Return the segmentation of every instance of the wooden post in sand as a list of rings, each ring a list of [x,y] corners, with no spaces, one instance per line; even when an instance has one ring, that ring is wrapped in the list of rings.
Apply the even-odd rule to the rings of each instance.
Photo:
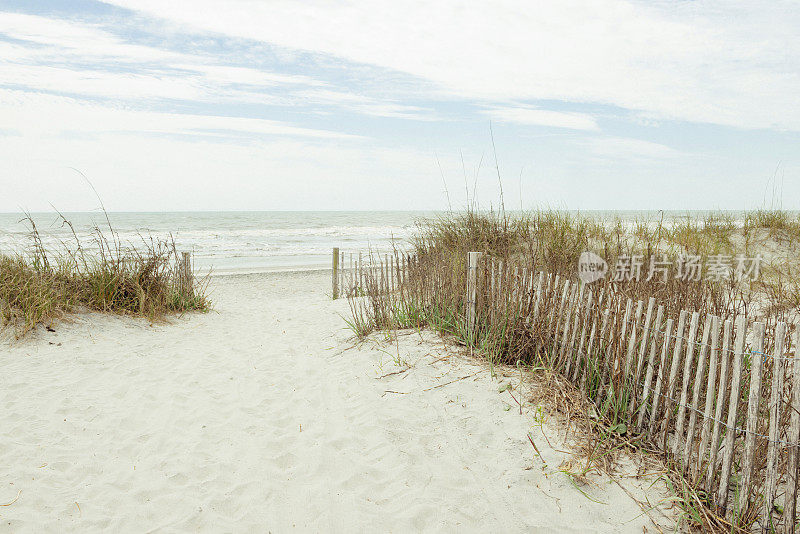
[[[800,439],[800,368],[798,344],[800,340],[800,328],[795,328],[795,351],[794,358],[791,358],[792,374],[791,402],[792,406],[790,422],[790,429],[787,439],[789,443],[788,450],[787,471],[785,501],[784,505],[786,517],[788,518],[786,531],[792,534],[796,531],[794,519],[796,508],[796,499],[798,483],[798,450],[797,444]]]
[[[781,404],[784,387],[784,363],[786,359],[784,352],[784,347],[786,328],[785,323],[779,322],[776,326],[774,333],[775,342],[773,355],[772,384],[769,408],[770,412],[769,435],[767,454],[766,479],[763,525],[762,532],[770,532],[772,524],[772,515],[774,504],[775,494],[778,478],[778,451],[782,413]],[[794,523],[795,519],[792,515],[787,521]]]
[[[724,512],[727,507],[728,495],[734,450],[734,446],[736,434],[736,419],[738,411],[742,370],[747,327],[746,316],[740,315],[735,322],[736,330],[733,361],[731,367],[730,399],[728,408],[727,429],[725,435],[723,460],[719,478],[720,482],[717,499],[719,508]],[[709,468],[713,473],[713,465]]]
[[[193,292],[192,283],[191,254],[185,251],[182,254],[181,277],[181,289],[185,297],[191,297]]]
[[[468,259],[467,288],[467,308],[466,312],[467,318],[467,326],[471,344],[476,320],[476,306],[477,284],[477,271],[478,263],[481,253],[479,252],[468,252]]]
[[[338,280],[339,262],[340,257],[339,254],[339,248],[334,246],[332,257],[332,297],[335,301],[339,295],[339,278]]]

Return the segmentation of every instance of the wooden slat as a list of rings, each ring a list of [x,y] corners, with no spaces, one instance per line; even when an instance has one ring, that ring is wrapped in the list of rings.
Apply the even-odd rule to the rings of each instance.
[[[573,362],[575,362],[577,357],[574,352],[581,318],[583,311],[585,284],[581,283],[579,291],[576,300],[575,308],[571,311],[572,321],[572,325],[571,334],[567,348],[566,355],[566,368],[565,373],[567,377],[571,376],[571,373]]]
[[[363,294],[363,275],[364,277],[363,268],[363,260],[362,253],[360,250],[359,252],[357,268],[357,282],[356,287],[358,295]]]
[[[339,295],[340,281],[339,277],[340,275],[340,267],[339,262],[340,256],[338,247],[334,247],[332,253],[332,299],[334,300],[338,299]]]
[[[536,324],[539,312],[539,309],[541,305],[543,289],[543,284],[546,276],[544,272],[540,271],[536,287],[534,298],[534,304],[532,318],[532,324],[535,329],[537,327]]]
[[[664,309],[664,305],[659,305],[656,315],[655,321],[649,334],[649,343],[650,349],[647,367],[639,405],[639,413],[637,423],[637,427],[642,430],[644,418],[650,394],[650,389],[655,371],[655,359],[658,347],[658,341],[661,334],[660,328],[663,319]],[[642,343],[647,344],[647,338],[644,338]]]
[[[670,369],[669,378],[666,385],[666,395],[664,399],[664,412],[665,416],[662,418],[660,431],[662,435],[663,450],[666,450],[666,436],[671,418],[671,413],[675,390],[677,386],[677,375],[683,355],[683,343],[685,332],[686,320],[688,315],[688,311],[682,310],[679,316],[678,327],[675,334],[675,341],[672,361]]]
[[[769,532],[772,526],[772,513],[777,483],[778,467],[777,463],[779,446],[781,405],[784,382],[784,342],[786,331],[786,323],[780,322],[776,325],[774,334],[775,338],[773,354],[772,380],[769,410],[769,423],[765,489],[764,511],[761,518],[762,524],[762,532]],[[791,517],[790,522],[795,518]]]
[[[584,366],[582,372],[580,384],[582,388],[585,388],[590,371],[594,342],[597,335],[598,325],[598,320],[601,318],[597,316],[602,310],[601,303],[602,305],[602,295],[595,307],[595,312],[593,313],[591,330],[589,336],[588,345],[584,359]]]
[[[594,360],[595,379],[603,375],[601,368],[605,359],[604,343],[607,339],[608,332],[611,316],[611,307],[609,306],[605,308],[603,315],[603,320],[598,339],[596,352],[598,354]],[[597,392],[602,391],[603,387],[603,383],[601,380],[598,384]],[[594,400],[600,400],[600,396],[596,395]]]
[[[722,468],[720,472],[720,481],[718,497],[719,508],[724,512],[727,507],[729,486],[734,450],[736,419],[738,411],[744,349],[747,326],[745,316],[737,318],[733,360],[731,366],[730,398],[728,407],[727,428],[725,435]]]
[[[605,323],[598,346],[600,352],[597,360],[599,375],[599,382],[596,398],[598,405],[604,401],[607,390],[610,384],[610,378],[614,348],[616,344],[615,342],[618,337],[616,333],[618,319],[617,306],[616,300],[612,298],[610,304],[607,308],[608,318]]]
[[[510,294],[511,303],[515,312],[515,316],[518,312],[519,308],[519,282],[518,284],[519,276],[519,267],[514,267],[513,271],[509,268],[510,287],[509,296]]]
[[[632,392],[628,407],[628,412],[632,421],[637,405],[637,390],[641,373],[644,368],[646,357],[648,344],[651,339],[650,332],[653,309],[655,304],[655,298],[650,297],[642,331],[642,335],[635,371],[631,381],[632,387]],[[663,313],[663,307],[661,309]]]
[[[697,481],[702,475],[706,456],[711,437],[712,419],[712,413],[714,409],[718,362],[719,362],[719,353],[718,348],[719,344],[720,322],[719,317],[712,316],[710,339],[710,347],[709,368],[706,386],[705,406],[702,424],[701,436],[701,440],[698,452],[696,467]]]
[[[527,306],[527,297],[530,293],[532,288],[530,284],[531,277],[529,275],[529,269],[526,267],[522,267],[520,273],[520,287],[519,304],[521,317],[525,317],[529,310]]]
[[[340,251],[339,260],[339,291],[340,295],[344,293],[346,297],[346,293],[345,270],[346,272],[345,263],[345,253],[342,251]]]
[[[632,367],[634,363],[635,348],[637,340],[639,324],[641,317],[644,305],[643,301],[639,300],[637,303],[632,320],[631,330],[630,330],[625,359],[623,372],[623,376],[627,379],[632,372]]]
[[[538,290],[534,287],[535,270],[532,268],[528,276],[529,276],[529,291],[528,295],[527,308],[529,312],[526,318],[526,324],[530,324],[532,318],[533,310],[532,305],[533,299]]]
[[[393,275],[394,285],[393,290],[397,291],[401,288],[400,273],[400,260],[399,255],[394,250],[391,256],[391,260],[393,268]]]
[[[787,439],[789,443],[788,448],[786,487],[784,510],[786,519],[786,531],[792,534],[795,532],[795,522],[798,482],[798,468],[800,453],[798,446],[800,440],[800,327],[795,327],[794,344],[794,356],[792,362],[791,402],[792,406],[790,421],[790,427]]]
[[[681,392],[676,423],[676,427],[675,438],[673,444],[673,456],[676,457],[682,452],[682,445],[688,399],[688,394],[694,360],[694,356],[696,349],[696,339],[699,322],[699,312],[692,312],[688,337],[685,341],[685,359]]]
[[[561,329],[561,325],[563,320],[565,307],[567,303],[567,299],[569,295],[570,281],[565,278],[563,285],[562,294],[557,313],[553,326],[552,337],[552,345],[550,350],[551,358],[555,365],[559,364],[557,357],[559,353],[558,338],[558,334]]]
[[[668,355],[670,343],[673,333],[673,326],[674,322],[671,318],[666,320],[666,325],[662,340],[662,346],[660,362],[652,399],[652,405],[650,413],[650,422],[648,426],[648,432],[651,437],[654,437],[654,433],[660,401],[662,387],[665,380]],[[643,403],[642,407],[646,407],[646,403]]]
[[[391,290],[391,283],[390,279],[391,275],[391,271],[389,259],[389,255],[385,253],[384,258],[384,262],[382,266],[383,267],[385,280],[384,287],[386,293],[388,294]]]
[[[505,266],[503,261],[498,261],[497,265],[498,273],[497,296],[498,306],[501,306],[505,299],[503,297],[503,290],[505,286]]]
[[[557,275],[548,275],[548,282],[544,296],[546,308],[544,311],[543,319],[545,322],[545,332],[549,332],[549,328],[553,313],[554,307],[554,301],[556,301],[556,297],[560,280],[560,275],[556,274]]]
[[[481,252],[468,252],[467,292],[466,314],[467,330],[471,347],[474,342],[474,332],[476,321],[477,284],[478,261],[480,260]]]
[[[560,280],[560,275],[556,274],[547,294],[547,312],[544,317],[545,321],[543,336],[541,340],[542,345],[549,357],[549,353],[550,345],[553,333],[553,325],[557,311],[558,303],[558,295]]]
[[[527,267],[522,267],[520,277],[520,311],[521,317],[526,318],[528,313],[527,302],[532,289],[528,282],[529,280],[529,273]]]
[[[553,339],[553,359],[555,362],[555,368],[561,370],[562,366],[561,356],[564,343],[564,329],[569,328],[569,309],[575,295],[575,290],[578,288],[577,283],[573,283],[565,279],[564,284],[565,288],[569,283],[569,289],[564,296],[556,327]]]
[[[741,483],[739,487],[739,512],[744,512],[750,500],[751,484],[755,447],[755,442],[758,423],[758,417],[763,361],[764,324],[757,321],[754,325],[755,336],[750,360],[751,366],[745,440],[743,455]]]
[[[730,381],[729,372],[731,365],[731,353],[730,349],[733,333],[733,321],[729,319],[724,322],[724,328],[722,348],[720,352],[720,374],[718,382],[718,390],[714,416],[712,437],[710,443],[709,461],[707,465],[707,469],[705,487],[706,492],[710,494],[714,486],[714,479],[717,472],[716,461],[719,452],[722,421],[728,401],[727,390]]]
[[[394,291],[396,284],[395,279],[394,257],[389,255],[388,267],[389,265],[389,292]]]
[[[561,334],[559,342],[557,343],[558,349],[557,360],[559,369],[565,369],[566,365],[565,356],[572,319],[575,307],[577,303],[578,289],[579,282],[576,282],[571,285],[571,289],[564,310],[563,325],[561,329]]]
[[[394,250],[392,255],[393,275],[395,283],[395,290],[399,289],[401,284],[400,275],[400,261],[399,256],[396,250]]]
[[[491,297],[492,307],[494,307],[496,301],[497,287],[497,267],[496,262],[493,257],[490,262],[491,274],[491,287],[490,291]]]
[[[621,326],[621,330],[619,338],[622,345],[624,343],[629,330],[629,322],[631,319],[631,315],[633,312],[633,299],[628,298],[626,302],[626,306],[623,318],[623,322]],[[611,373],[615,374],[619,372],[621,365],[618,365],[619,362],[615,359],[610,369]]]
[[[589,289],[586,304],[584,307],[584,315],[582,319],[583,325],[581,330],[580,341],[575,356],[575,364],[574,371],[571,378],[573,383],[577,383],[581,368],[580,364],[585,358],[583,357],[586,340],[592,315],[592,306],[593,292]]]
[[[633,318],[633,323],[630,331],[622,377],[620,381],[620,391],[618,396],[618,400],[622,400],[622,396],[627,393],[628,398],[626,402],[630,405],[633,401],[637,389],[637,385],[632,381],[630,376],[632,372],[633,360],[635,352],[635,347],[637,339],[638,329],[644,305],[643,301],[639,300],[636,307]]]
[[[625,311],[620,325],[617,319],[618,315],[614,309],[607,337],[608,341],[605,352],[603,371],[601,377],[600,398],[604,399],[613,394],[617,394],[613,391],[614,379],[622,364],[619,360],[628,329],[628,322],[631,316],[633,303],[632,299],[627,299]]]
[[[489,262],[490,286],[488,302],[489,308],[488,313],[489,311],[490,322],[494,324],[494,320],[496,311],[496,299],[497,277],[496,262],[493,257]]]
[[[542,293],[538,315],[541,319],[535,324],[536,332],[535,353],[538,358],[543,342],[543,338],[546,334],[545,329],[546,327],[550,309],[549,305],[552,283],[554,278],[551,273],[546,273],[545,282]]]
[[[561,334],[559,345],[559,354],[560,368],[563,369],[566,363],[562,354],[566,352],[565,349],[569,339],[570,330],[575,308],[576,308],[579,295],[579,287],[582,283],[578,280],[571,282],[570,291],[564,311],[564,316],[562,321]]]
[[[701,392],[703,387],[708,387],[708,384],[704,376],[707,357],[709,340],[712,328],[713,316],[708,313],[704,325],[700,350],[694,380],[694,384],[691,405],[694,409],[690,410],[688,427],[686,433],[686,437],[683,450],[683,467],[686,471],[690,463],[692,448],[694,444],[694,439]]]

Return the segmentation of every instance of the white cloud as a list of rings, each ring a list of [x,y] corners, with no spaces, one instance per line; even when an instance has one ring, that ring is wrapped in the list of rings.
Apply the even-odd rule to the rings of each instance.
[[[202,54],[194,55],[127,43],[99,27],[78,21],[60,20],[40,16],[0,12],[0,35],[34,43],[39,46],[26,46],[9,42],[0,42],[0,78],[3,82],[40,91],[56,92],[91,97],[138,100],[170,99],[209,102],[231,102],[286,105],[310,104],[327,106],[334,105],[346,110],[374,116],[426,119],[419,108],[390,101],[381,101],[353,92],[336,91],[326,82],[307,75],[279,73],[257,68],[217,64],[218,58]],[[114,61],[120,68],[108,70],[108,60]]]
[[[189,100],[209,100],[228,97],[249,101],[269,102],[269,92],[282,85],[317,87],[326,85],[310,76],[281,74],[254,68],[213,64],[214,58],[203,55],[184,54],[147,46],[129,44],[103,29],[81,22],[55,19],[39,16],[0,12],[0,33],[14,39],[32,42],[39,46],[24,46],[16,43],[0,42],[0,80],[7,84],[13,84],[33,89],[97,97],[144,99],[166,98]],[[253,87],[249,92],[231,89],[234,84]],[[108,70],[108,60],[118,64],[117,70]]]
[[[186,59],[185,55],[152,47],[128,44],[98,26],[80,22],[18,13],[0,12],[0,34],[18,40],[33,42],[44,47],[38,48],[25,48],[23,56],[27,58],[52,59],[55,50],[61,58],[70,57],[84,60],[90,58],[101,58],[142,62],[171,61]],[[14,59],[7,56],[2,56],[5,60]]]
[[[571,112],[563,112],[525,107],[500,107],[484,111],[484,113],[493,119],[502,122],[509,122],[522,124],[537,125],[578,130],[597,130],[598,126],[596,121],[591,115]]]
[[[791,1],[658,3],[618,0],[576,0],[535,4],[513,1],[461,4],[454,0],[375,3],[277,0],[267,3],[251,0],[231,0],[223,6],[212,0],[108,0],[112,3],[177,22],[187,27],[270,42],[279,46],[330,54],[352,61],[404,72],[434,82],[451,94],[491,101],[542,99],[609,104],[653,114],[661,118],[713,123],[746,128],[800,129],[800,110],[795,101],[800,88],[800,42],[795,38],[800,22],[800,12]]]
[[[601,159],[610,160],[660,160],[677,157],[683,155],[681,152],[663,144],[638,139],[615,137],[600,137],[590,139],[582,142],[588,149],[589,154]]]
[[[297,127],[277,121],[251,118],[188,114],[164,113],[126,109],[82,102],[72,98],[30,93],[22,91],[0,90],[0,128],[9,127],[26,136],[37,137],[54,137],[79,133],[99,135],[114,132],[125,132],[131,135],[145,135],[158,134],[200,136],[216,135],[221,136],[286,136],[325,139],[356,139],[356,136],[330,131]]]
[[[295,97],[299,99],[306,99],[309,103],[332,106],[347,110],[354,111],[366,115],[391,118],[404,118],[429,121],[437,118],[433,113],[420,107],[401,104],[367,97],[352,93],[327,89],[311,89],[297,92]]]

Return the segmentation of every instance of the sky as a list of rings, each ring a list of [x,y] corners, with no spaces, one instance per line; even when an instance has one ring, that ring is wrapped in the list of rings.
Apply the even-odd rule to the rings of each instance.
[[[257,0],[74,0],[70,1],[0,0],[0,211],[86,211],[99,206],[91,183],[107,209],[114,211],[241,210],[421,210],[463,208],[470,200],[482,207],[592,209],[800,209],[800,2],[566,0],[554,2],[361,1],[357,2]]]

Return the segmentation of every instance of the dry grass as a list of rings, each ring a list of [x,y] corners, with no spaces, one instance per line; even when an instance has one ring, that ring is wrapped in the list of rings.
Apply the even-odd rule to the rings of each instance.
[[[31,228],[28,253],[12,256],[0,254],[0,326],[13,328],[17,337],[21,337],[41,324],[49,325],[67,313],[82,309],[136,316],[156,320],[173,313],[208,309],[211,303],[206,296],[206,280],[186,279],[179,267],[178,256],[174,243],[142,239],[142,246],[123,245],[109,222],[108,230],[93,229],[97,254],[88,254],[74,232],[75,243],[65,243],[57,250],[46,250],[33,219],[28,215],[27,220]],[[70,223],[62,217],[62,223],[71,227]]]
[[[769,332],[778,321],[797,321],[799,286],[793,269],[798,259],[794,246],[800,239],[800,223],[782,212],[753,212],[738,220],[725,213],[664,223],[660,220],[602,220],[561,212],[539,212],[516,217],[470,211],[421,222],[414,238],[405,275],[394,291],[386,291],[385,274],[368,275],[351,299],[351,327],[361,337],[374,330],[427,327],[447,335],[487,359],[491,365],[504,364],[547,369],[551,377],[548,394],[571,423],[579,425],[581,460],[566,468],[579,477],[592,470],[607,470],[617,448],[628,448],[658,454],[671,466],[666,440],[675,425],[672,405],[664,408],[666,418],[655,435],[639,428],[629,413],[629,399],[641,397],[641,376],[633,382],[618,370],[626,352],[620,335],[622,311],[627,299],[647,301],[651,296],[665,306],[664,319],[677,319],[681,309],[713,314],[725,321],[741,314],[766,323]],[[766,255],[760,280],[752,283],[730,279],[687,281],[672,277],[664,281],[639,279],[616,284],[608,278],[584,287],[595,303],[604,298],[603,308],[614,310],[606,337],[598,336],[596,346],[570,370],[563,358],[549,347],[557,346],[551,322],[563,300],[563,295],[544,288],[540,304],[524,296],[536,293],[530,273],[543,271],[575,281],[579,254],[587,250],[598,252],[613,269],[618,256],[640,254],[645,267],[653,257],[687,255]],[[692,528],[730,532],[750,528],[757,519],[757,506],[751,506],[732,521],[717,511],[699,483],[675,469],[668,469],[664,475]],[[465,317],[467,252],[479,251],[485,255],[478,272],[477,319],[474,331],[468,330]],[[581,314],[578,324],[601,330],[600,306]],[[756,471],[764,464],[765,448],[760,445],[755,458]],[[744,401],[749,383],[748,360],[741,390]],[[762,385],[770,384],[770,370],[765,368]],[[584,404],[591,406],[595,417],[588,417]],[[736,426],[744,425],[742,409]],[[676,381],[683,380],[682,368]]]

